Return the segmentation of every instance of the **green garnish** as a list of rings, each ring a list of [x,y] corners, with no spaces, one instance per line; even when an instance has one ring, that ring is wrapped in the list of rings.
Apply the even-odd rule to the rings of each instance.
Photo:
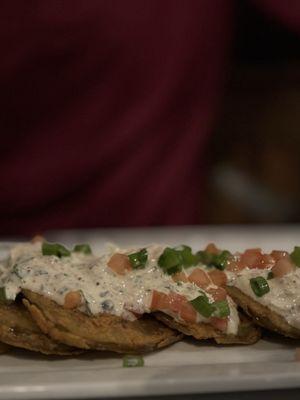
[[[197,312],[201,314],[203,316],[207,318],[208,318],[213,314],[215,310],[213,304],[209,303],[207,296],[203,295],[201,295],[196,298],[190,301],[190,302]]]
[[[187,268],[199,264],[199,258],[197,254],[193,254],[190,246],[182,245],[175,248],[171,248],[169,247],[165,248],[163,252],[160,256],[158,260],[158,264],[164,271],[170,275],[181,271],[183,267]]]
[[[231,254],[229,251],[225,250],[219,254],[215,254],[212,261],[213,266],[220,270],[224,270],[229,257]]]
[[[75,244],[73,251],[76,252],[80,252],[84,254],[91,254],[92,252],[90,245],[86,244],[77,244],[76,246]]]
[[[144,365],[144,360],[142,356],[134,355],[127,355],[123,357],[123,367],[127,368],[134,367],[143,367]]]
[[[43,242],[42,247],[42,254],[45,255],[54,255],[60,258],[70,256],[70,251],[62,245],[57,243],[55,243]]]
[[[260,276],[258,276],[258,277],[250,279],[250,284],[253,291],[257,297],[261,297],[270,291],[270,289],[268,283],[266,279]]]
[[[5,287],[0,287],[0,302],[7,302],[6,292]]]
[[[227,300],[223,300],[221,301],[217,301],[212,304],[215,309],[214,314],[214,316],[221,318],[224,318],[230,315],[230,309]]]
[[[140,252],[133,253],[129,255],[128,256],[129,259],[132,267],[134,269],[140,268],[144,268],[148,259],[148,254],[146,249],[144,248],[139,251]]]
[[[290,255],[290,257],[294,264],[298,267],[300,267],[300,248],[299,246],[295,246],[293,251]]]
[[[198,264],[199,260],[197,256],[198,255],[193,254],[192,251],[191,247],[185,245],[181,245],[181,246],[175,248],[175,250],[179,252],[181,255],[182,259],[182,263],[184,267],[188,267],[193,266]]]
[[[267,276],[267,280],[273,279],[274,277],[274,275],[272,271],[270,271]]]
[[[165,272],[171,275],[182,270],[183,261],[182,257],[181,252],[171,248],[167,247],[160,256],[158,260],[158,264],[164,271]]]
[[[210,303],[208,298],[204,293],[191,301],[190,302],[197,312],[201,314],[203,316],[207,318],[208,318],[213,315],[220,318],[224,318],[230,315],[230,308],[228,303],[227,300],[218,301],[211,303]]]
[[[209,267],[214,267],[220,270],[224,270],[229,257],[231,254],[229,251],[225,250],[218,254],[214,254],[204,251],[198,251],[197,254],[199,261],[205,265]]]

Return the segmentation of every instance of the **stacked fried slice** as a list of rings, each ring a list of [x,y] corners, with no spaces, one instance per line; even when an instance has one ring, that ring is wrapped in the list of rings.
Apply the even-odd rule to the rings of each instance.
[[[242,308],[244,312],[252,318],[254,322],[262,327],[275,332],[284,336],[299,339],[300,337],[300,330],[290,325],[285,318],[261,303],[242,292],[241,290],[233,286],[228,286],[227,291],[234,301]]]
[[[260,339],[261,335],[260,329],[251,322],[251,320],[244,315],[240,314],[240,322],[238,331],[237,335],[225,334],[211,325],[203,323],[192,323],[180,322],[175,320],[169,316],[165,314],[161,313],[156,313],[155,316],[161,321],[171,328],[175,329],[179,331],[188,336],[191,336],[198,340],[213,339],[216,343],[221,344],[251,344],[255,343]]]
[[[0,332],[1,350],[6,351],[8,345],[33,351],[42,353],[48,355],[75,355],[81,352],[78,348],[68,346],[53,340],[42,332],[31,317],[30,314],[22,304],[6,304],[0,303]]]
[[[183,335],[177,331],[173,330],[156,320],[150,317],[143,317],[134,321],[125,320],[117,316],[106,314],[101,314],[94,316],[89,316],[77,310],[67,310],[53,301],[45,297],[27,290],[24,293],[25,298],[23,302],[42,332],[54,340],[65,344],[69,346],[74,346],[81,349],[106,350],[122,353],[130,352],[137,353],[149,352],[164,347],[181,339]]]

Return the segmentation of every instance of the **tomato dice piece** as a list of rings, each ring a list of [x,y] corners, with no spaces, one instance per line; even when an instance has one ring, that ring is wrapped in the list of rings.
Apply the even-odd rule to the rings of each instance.
[[[220,252],[220,250],[216,247],[214,243],[209,243],[206,247],[204,251],[211,254],[219,254]]]
[[[272,270],[274,277],[282,277],[287,274],[293,271],[295,268],[294,264],[287,258],[281,258],[283,259],[279,259],[273,267]]]
[[[169,299],[167,294],[154,290],[153,289],[152,295],[152,299],[150,308],[154,311],[161,310],[165,310],[169,308]]]
[[[238,272],[244,269],[245,267],[246,266],[239,261],[241,260],[229,260],[227,264],[226,269],[228,271],[234,272]]]
[[[115,253],[110,259],[107,264],[109,268],[110,268],[115,272],[120,275],[124,275],[131,270],[132,270],[132,267],[129,259],[127,255],[116,253]]]
[[[184,321],[188,322],[192,322],[192,323],[196,322],[197,316],[197,312],[189,302],[183,303],[180,311],[180,316]]]
[[[225,318],[211,317],[209,321],[211,325],[215,327],[217,329],[223,332],[227,330],[228,320],[229,319]]]
[[[263,255],[260,248],[256,249],[249,249],[244,252],[241,256],[240,262],[244,267],[253,268],[257,268],[260,266]]]
[[[220,287],[216,288],[210,288],[205,291],[210,294],[213,297],[214,301],[221,301],[226,299],[227,298],[227,294],[226,290]]]
[[[194,283],[199,287],[204,289],[211,284],[211,282],[210,278],[206,272],[198,268],[197,268],[189,275],[188,279],[189,281]]]
[[[273,250],[271,253],[271,255],[275,261],[277,261],[283,258],[289,258],[289,253],[285,251]]]
[[[193,307],[187,300],[185,297],[176,293],[172,293],[167,294],[154,290],[152,296],[152,300],[150,308],[153,311],[171,311],[175,313],[181,317],[184,321],[191,322],[196,322],[197,314],[196,310]]]
[[[217,286],[226,286],[227,282],[227,278],[226,274],[222,271],[218,270],[212,270],[214,271],[210,271],[208,274],[212,282]]]

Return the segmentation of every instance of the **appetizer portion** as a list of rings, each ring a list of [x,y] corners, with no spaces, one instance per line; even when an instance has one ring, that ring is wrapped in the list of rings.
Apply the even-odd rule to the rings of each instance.
[[[218,250],[214,245],[210,245],[202,253],[203,261],[206,261],[206,268],[221,269],[226,276],[227,291],[237,304],[261,326],[289,337],[300,338],[300,247],[295,247],[292,253],[275,250],[268,254],[263,253],[260,249],[249,249],[242,253],[229,254],[229,252]],[[217,265],[212,261],[219,256],[225,254],[223,265]]]
[[[176,248],[154,245],[143,248],[124,249],[114,248],[99,257],[93,254],[88,245],[78,245],[71,251],[59,244],[35,242],[31,244],[19,245],[13,248],[6,268],[2,275],[1,292],[6,301],[14,301],[20,291],[25,297],[24,304],[42,331],[54,340],[83,349],[111,350],[120,352],[137,351],[149,351],[169,344],[180,339],[181,335],[157,321],[143,315],[153,313],[168,326],[199,339],[213,338],[220,343],[252,343],[259,339],[259,331],[248,323],[241,324],[235,304],[222,287],[223,282],[220,276],[208,274],[199,267],[199,255],[193,253],[189,246],[180,246]]]

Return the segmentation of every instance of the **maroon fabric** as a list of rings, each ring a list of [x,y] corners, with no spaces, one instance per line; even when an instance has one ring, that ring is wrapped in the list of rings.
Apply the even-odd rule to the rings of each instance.
[[[203,173],[205,166],[205,145],[212,126],[213,113],[223,80],[224,60],[230,38],[232,6],[231,0],[154,0],[22,1],[1,1],[0,48],[1,55],[0,72],[0,126],[1,132],[0,167],[0,234],[32,234],[46,229],[106,226],[128,226],[174,224],[193,224],[201,221],[201,201],[205,195],[203,188]]]

